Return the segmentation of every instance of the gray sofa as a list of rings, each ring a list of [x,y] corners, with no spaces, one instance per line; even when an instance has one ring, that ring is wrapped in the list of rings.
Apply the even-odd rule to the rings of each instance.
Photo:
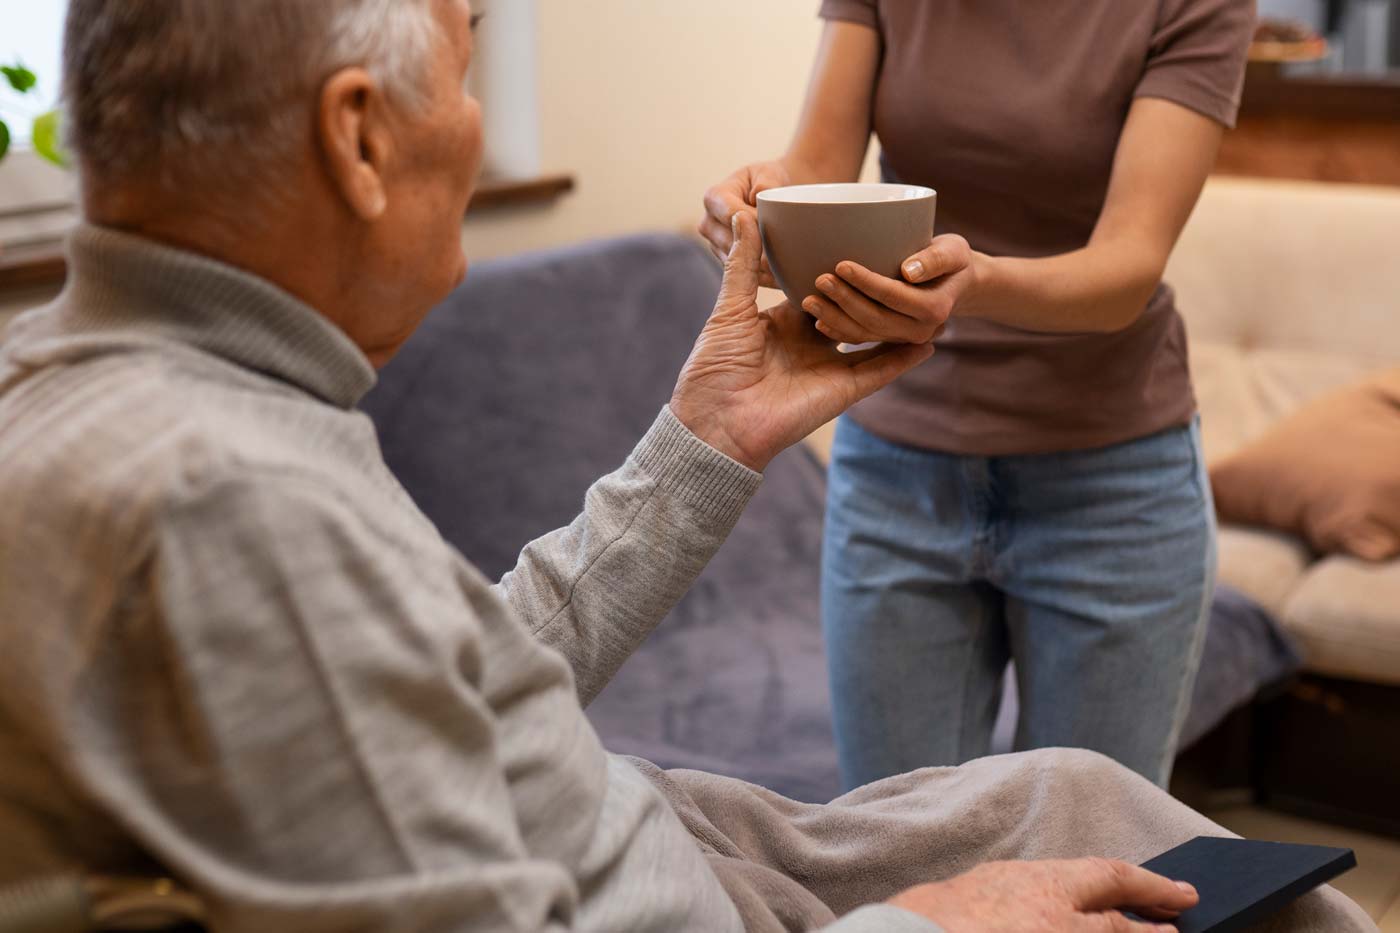
[[[497,577],[509,569],[524,543],[573,519],[592,480],[619,465],[663,405],[718,290],[721,272],[705,250],[680,236],[649,235],[479,264],[386,369],[363,406],[377,424],[387,462],[445,537],[488,574]],[[735,531],[693,588],[587,712],[610,749],[651,759],[664,767],[694,767],[742,777],[799,799],[823,802],[839,792],[818,608],[818,569],[825,481],[823,467],[807,446],[780,455]],[[1263,684],[1285,675],[1297,659],[1266,615],[1246,599],[1227,596],[1219,600],[1187,737],[1191,742]]]

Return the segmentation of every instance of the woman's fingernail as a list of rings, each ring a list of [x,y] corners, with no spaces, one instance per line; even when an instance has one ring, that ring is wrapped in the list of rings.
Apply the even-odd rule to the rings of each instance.
[[[915,260],[911,260],[904,265],[904,273],[907,279],[916,282],[922,280],[924,273],[924,267],[921,261]]]
[[[731,218],[731,229],[734,236],[737,240],[740,234],[740,212],[736,211]]]
[[[819,289],[826,293],[830,293],[834,291],[834,283],[828,276],[823,276],[817,280],[817,285]]]
[[[1186,882],[1176,882],[1177,888],[1184,893],[1192,895],[1196,895],[1196,889],[1190,884]]]
[[[807,312],[815,315],[819,311],[819,306],[816,300],[808,297],[803,303],[803,307]]]

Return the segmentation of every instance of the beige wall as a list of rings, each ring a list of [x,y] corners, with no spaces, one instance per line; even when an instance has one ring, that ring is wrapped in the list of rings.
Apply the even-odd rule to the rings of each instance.
[[[464,236],[469,257],[481,258],[646,229],[680,229],[697,221],[704,188],[745,162],[781,154],[795,125],[821,30],[816,0],[712,0],[688,4],[677,0],[539,0],[539,84],[543,169],[575,173],[579,189],[551,206],[479,214],[468,220]]]

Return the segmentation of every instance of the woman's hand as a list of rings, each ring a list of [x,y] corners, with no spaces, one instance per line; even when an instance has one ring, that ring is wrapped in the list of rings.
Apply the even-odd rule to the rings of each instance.
[[[757,196],[761,191],[787,186],[793,183],[788,169],[778,160],[755,163],[741,168],[707,191],[704,198],[705,215],[697,226],[697,231],[708,243],[715,254],[721,261],[725,261],[733,244],[733,217],[740,212],[747,212],[756,216]],[[760,274],[760,285],[771,288],[776,287],[765,257]]]
[[[976,285],[974,255],[965,239],[954,234],[936,237],[927,248],[904,261],[901,280],[883,277],[854,262],[842,262],[833,274],[822,275],[815,283],[821,294],[807,297],[802,308],[817,320],[817,329],[832,340],[845,343],[890,342],[920,344],[932,341]]]

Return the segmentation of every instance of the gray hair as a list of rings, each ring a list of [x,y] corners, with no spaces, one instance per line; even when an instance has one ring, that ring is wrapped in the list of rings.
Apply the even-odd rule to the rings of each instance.
[[[391,97],[408,106],[420,101],[425,67],[437,36],[432,0],[71,0],[66,27],[64,55],[65,126],[69,144],[88,174],[105,180],[156,173],[167,180],[197,174],[204,180],[243,181],[263,175],[312,131],[314,91],[337,69],[355,65],[366,67]]]

